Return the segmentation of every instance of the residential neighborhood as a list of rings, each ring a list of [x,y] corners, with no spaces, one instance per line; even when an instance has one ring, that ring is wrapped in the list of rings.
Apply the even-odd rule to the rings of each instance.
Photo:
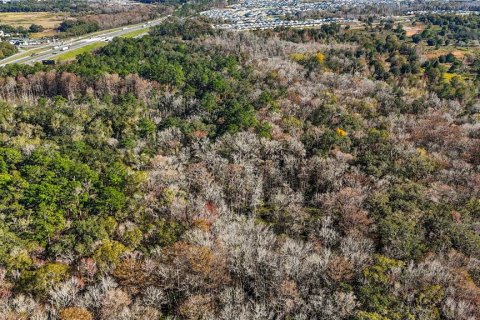
[[[286,0],[282,1],[262,0],[258,1],[252,0],[248,0],[222,9],[214,9],[200,13],[203,15],[214,20],[225,23],[214,24],[216,28],[225,29],[243,30],[254,29],[271,28],[283,26],[288,27],[303,27],[319,25],[339,21],[346,22],[347,19],[328,18],[322,19],[288,20],[284,18],[289,15],[294,15],[300,12],[306,12],[316,10],[330,10],[331,8],[341,6],[342,1],[334,2],[324,1],[326,2],[314,2],[308,3],[295,0]]]
[[[418,5],[419,1],[403,0],[329,0],[313,2],[309,2],[296,0],[245,0],[223,8],[217,8],[202,12],[200,14],[216,21],[214,27],[220,29],[244,30],[273,28],[278,27],[311,27],[333,22],[342,23],[353,23],[358,22],[354,19],[345,17],[332,17],[327,14],[340,10],[351,10],[356,8],[377,7],[381,6],[393,8],[409,8],[410,5]],[[455,11],[451,10],[451,12],[462,14],[468,14],[475,11],[461,10]],[[325,17],[315,18],[303,18],[312,13],[318,17],[325,13]],[[454,2],[449,0],[435,2],[436,4],[449,3]],[[414,14],[414,10],[406,11],[403,14]],[[424,3],[433,2],[430,0],[424,1]],[[431,10],[429,12],[439,11],[437,10]]]

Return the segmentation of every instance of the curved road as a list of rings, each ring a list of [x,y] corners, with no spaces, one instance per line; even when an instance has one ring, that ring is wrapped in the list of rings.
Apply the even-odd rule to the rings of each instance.
[[[120,36],[139,30],[145,29],[145,33],[147,33],[149,27],[157,25],[164,21],[169,16],[139,24],[114,29],[112,30],[106,30],[95,33],[91,35],[87,35],[80,38],[67,40],[61,44],[51,44],[21,52],[0,61],[0,67],[15,63],[32,64],[46,60],[52,60],[57,56],[68,52],[74,50],[78,49],[96,42],[107,41]],[[46,50],[29,55],[25,55],[30,51],[37,50],[43,48]],[[54,46],[63,47],[69,46],[67,50],[62,51],[59,49],[55,50]]]

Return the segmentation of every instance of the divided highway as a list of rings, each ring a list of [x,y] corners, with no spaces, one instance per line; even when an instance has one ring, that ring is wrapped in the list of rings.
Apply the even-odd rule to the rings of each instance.
[[[145,29],[145,33],[147,32],[147,28],[153,26],[157,25],[164,21],[167,17],[162,17],[162,18],[150,21],[140,24],[127,26],[119,28],[97,32],[91,35],[85,35],[80,38],[67,40],[61,44],[51,44],[41,47],[21,52],[0,61],[0,67],[10,64],[16,63],[27,64],[33,64],[37,62],[41,62],[43,60],[50,60],[55,59],[55,57],[91,44],[97,42],[112,40],[110,39],[121,36],[140,30]],[[36,52],[28,55],[29,51]],[[38,50],[44,48],[44,50],[38,52]]]

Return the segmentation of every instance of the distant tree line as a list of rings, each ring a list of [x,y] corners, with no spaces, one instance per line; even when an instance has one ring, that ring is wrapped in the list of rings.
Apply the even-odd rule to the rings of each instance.
[[[27,0],[25,1],[14,1],[0,4],[0,12],[80,12],[89,10],[90,8],[86,1],[54,0],[39,1],[31,0]]]

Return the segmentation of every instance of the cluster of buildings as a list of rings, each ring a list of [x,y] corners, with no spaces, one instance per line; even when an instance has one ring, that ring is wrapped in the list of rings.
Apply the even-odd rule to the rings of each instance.
[[[28,40],[21,35],[19,34],[13,34],[0,30],[0,41],[5,41],[10,43],[14,45],[28,45]]]
[[[223,9],[214,9],[200,13],[203,15],[219,22],[214,26],[217,28],[241,30],[283,27],[302,27],[315,26],[327,23],[336,22],[352,22],[354,20],[333,18],[315,19],[306,19],[296,20],[291,18],[308,12],[331,11],[346,7],[352,8],[352,7],[368,5],[368,4],[377,5],[381,3],[396,3],[398,0],[329,0],[314,2],[304,2],[297,0],[245,0]]]
[[[16,34],[5,32],[4,30],[0,30],[0,41],[3,41],[8,42],[13,45],[20,46],[33,46],[42,44],[42,41],[36,40],[30,40],[25,36],[26,35],[14,33]]]
[[[1,41],[7,42],[18,47],[33,47],[38,46],[52,42],[49,39],[39,40],[30,39],[26,37],[19,35],[11,34],[3,32],[5,31],[0,30],[0,41]]]
[[[407,5],[407,6],[418,3],[414,0],[312,0],[241,0],[237,3],[222,9],[214,9],[203,12],[201,14],[215,21],[214,28],[238,30],[260,29],[280,27],[303,27],[316,26],[328,23],[337,22],[341,23],[356,22],[352,19],[330,18],[320,18],[322,12],[332,12],[344,8],[350,9],[368,6],[377,6],[384,5],[392,7],[397,7],[401,5]],[[305,19],[313,13],[316,19]],[[441,0],[439,1],[448,3],[451,0]],[[433,0],[423,0],[423,4]]]
[[[278,27],[313,27],[336,22],[341,23],[356,22],[352,19],[328,18],[324,18],[322,19],[293,20],[287,20],[269,19],[253,21],[240,21],[236,23],[232,23],[218,24],[214,25],[214,28],[221,29],[237,30],[239,31],[259,29],[270,29]]]

